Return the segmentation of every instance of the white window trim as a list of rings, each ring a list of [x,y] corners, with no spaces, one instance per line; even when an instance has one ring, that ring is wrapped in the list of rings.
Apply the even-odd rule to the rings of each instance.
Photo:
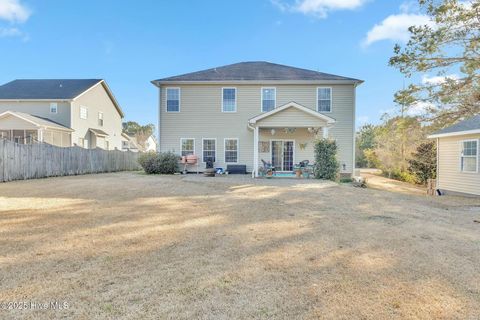
[[[104,118],[104,113],[99,111],[98,114],[98,120],[102,120],[102,124],[101,126],[103,127],[105,123]],[[100,121],[98,121],[98,125],[100,126]]]
[[[333,88],[331,87],[327,87],[323,86],[325,87],[317,87],[316,90],[316,111],[322,113],[332,113],[333,109]],[[319,111],[319,102],[318,104],[319,98],[319,89],[330,89],[330,111]],[[327,99],[323,99],[321,100],[325,100]]]
[[[227,164],[238,164],[239,162],[239,148],[240,150],[239,143],[239,139],[237,138],[224,138],[224,163]],[[237,150],[236,148],[237,156],[237,161],[235,162],[227,162],[226,159],[226,141],[229,140],[236,140],[237,142]]]
[[[215,162],[218,162],[218,154],[217,150],[218,150],[217,138],[202,138],[202,145],[201,162],[203,163],[207,163],[203,161],[204,149],[204,140],[215,140]]]
[[[166,87],[165,90],[165,111],[168,113],[179,113],[181,110],[181,88],[179,87]],[[168,90],[170,89],[177,89],[178,91],[178,98],[179,104],[178,111],[168,111],[167,100],[168,102]]]
[[[222,113],[236,113],[237,111],[237,88],[235,87],[223,87],[221,88],[222,104],[222,110],[221,108]],[[235,107],[234,111],[225,111],[224,108],[224,89],[234,89],[235,91]]]
[[[58,112],[58,103],[54,102],[52,103],[50,103],[50,113],[53,114],[57,114]],[[55,112],[52,112],[52,108],[54,107],[55,108]]]
[[[266,89],[274,89],[275,94],[274,95],[275,101],[274,105],[274,109],[278,108],[277,107],[277,88],[275,87],[261,87],[261,96],[260,107],[260,111],[263,113],[270,112],[268,111],[264,111],[263,108],[263,90]]]
[[[79,113],[80,113],[79,115],[80,119],[85,120],[89,119],[88,118],[88,108],[84,106],[80,106]],[[82,116],[82,108],[86,110],[86,116],[84,119]]]
[[[460,141],[460,168],[459,168],[461,173],[470,174],[476,174],[479,172],[479,168],[480,148],[480,139],[468,139]],[[476,156],[465,156],[463,155],[464,145],[465,142],[476,142],[477,144],[477,152]],[[476,170],[474,171],[467,171],[463,170],[462,159],[466,157],[467,158],[476,158]]]
[[[180,156],[182,156],[183,148],[183,141],[186,140],[193,140],[193,153],[195,156],[195,148],[196,150],[195,142],[195,138],[180,138]]]

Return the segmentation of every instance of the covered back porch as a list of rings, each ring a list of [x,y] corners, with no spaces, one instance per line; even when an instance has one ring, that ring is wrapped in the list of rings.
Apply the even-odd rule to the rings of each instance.
[[[323,137],[327,138],[329,135],[329,130],[335,123],[334,119],[294,102],[290,102],[271,111],[260,115],[249,120],[249,127],[253,130],[254,134],[253,170],[252,174],[255,178],[263,173],[269,166],[279,176],[287,176],[293,173],[296,168],[303,165],[307,162],[311,165],[314,163],[314,140],[319,137]]]
[[[62,147],[71,147],[71,133],[73,130],[56,123],[49,120],[24,113],[9,111],[0,114],[0,138],[9,140],[21,144],[46,143]]]

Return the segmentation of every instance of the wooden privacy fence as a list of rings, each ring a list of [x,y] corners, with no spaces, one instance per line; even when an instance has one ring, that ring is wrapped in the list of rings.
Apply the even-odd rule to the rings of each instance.
[[[0,139],[0,182],[59,176],[121,171],[137,170],[141,169],[137,161],[138,153],[127,151],[108,151],[100,149],[86,149],[78,147],[69,147],[65,148],[53,146],[48,144],[19,144],[4,139]]]

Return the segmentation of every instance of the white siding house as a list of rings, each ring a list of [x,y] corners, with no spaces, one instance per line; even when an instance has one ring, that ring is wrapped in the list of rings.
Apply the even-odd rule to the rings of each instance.
[[[0,138],[4,138],[21,143],[43,142],[64,147],[76,145],[86,148],[100,148],[109,150],[122,149],[122,120],[124,114],[105,81],[101,79],[27,79],[23,80],[15,80],[4,85],[0,86]]]
[[[272,163],[278,171],[291,171],[294,164],[304,160],[313,161],[313,140],[318,136],[325,136],[337,140],[342,175],[351,175],[354,171],[355,89],[363,81],[350,78],[260,61],[261,62],[245,62],[152,81],[159,89],[159,151],[172,151],[180,155],[197,154],[204,168],[206,158],[210,157],[214,158],[215,166],[225,168],[233,164],[246,165],[248,171],[257,175],[263,160]]]
[[[480,114],[472,118],[440,131],[430,136],[431,139],[436,139],[437,143],[437,188],[446,193],[454,193],[474,195],[480,195]]]

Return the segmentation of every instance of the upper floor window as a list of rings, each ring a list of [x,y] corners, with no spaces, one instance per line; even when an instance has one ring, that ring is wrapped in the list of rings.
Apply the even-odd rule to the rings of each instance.
[[[88,117],[88,110],[87,108],[82,106],[81,108],[80,106],[80,118],[83,119],[87,119]]]
[[[274,109],[276,105],[276,88],[262,88],[262,95],[261,93],[262,99],[262,112],[266,112],[270,111]]]
[[[236,112],[236,88],[223,88],[222,91],[222,112]]]
[[[56,103],[50,103],[50,113],[56,114],[58,111],[58,104]]]
[[[98,115],[98,124],[99,126],[103,126],[104,122],[104,116],[103,112],[99,112]]]
[[[319,87],[321,88],[317,88],[317,111],[320,112],[331,112],[332,108],[332,97],[331,93],[332,89],[327,87]]]
[[[471,172],[475,173],[478,172],[478,140],[466,140],[462,141],[461,164],[461,172]]]
[[[180,88],[166,88],[166,108],[167,112],[179,112],[180,110]]]
[[[237,163],[238,159],[238,139],[225,139],[224,142],[225,162],[226,163]]]
[[[183,138],[181,140],[181,156],[193,155],[195,152],[195,139]]]

